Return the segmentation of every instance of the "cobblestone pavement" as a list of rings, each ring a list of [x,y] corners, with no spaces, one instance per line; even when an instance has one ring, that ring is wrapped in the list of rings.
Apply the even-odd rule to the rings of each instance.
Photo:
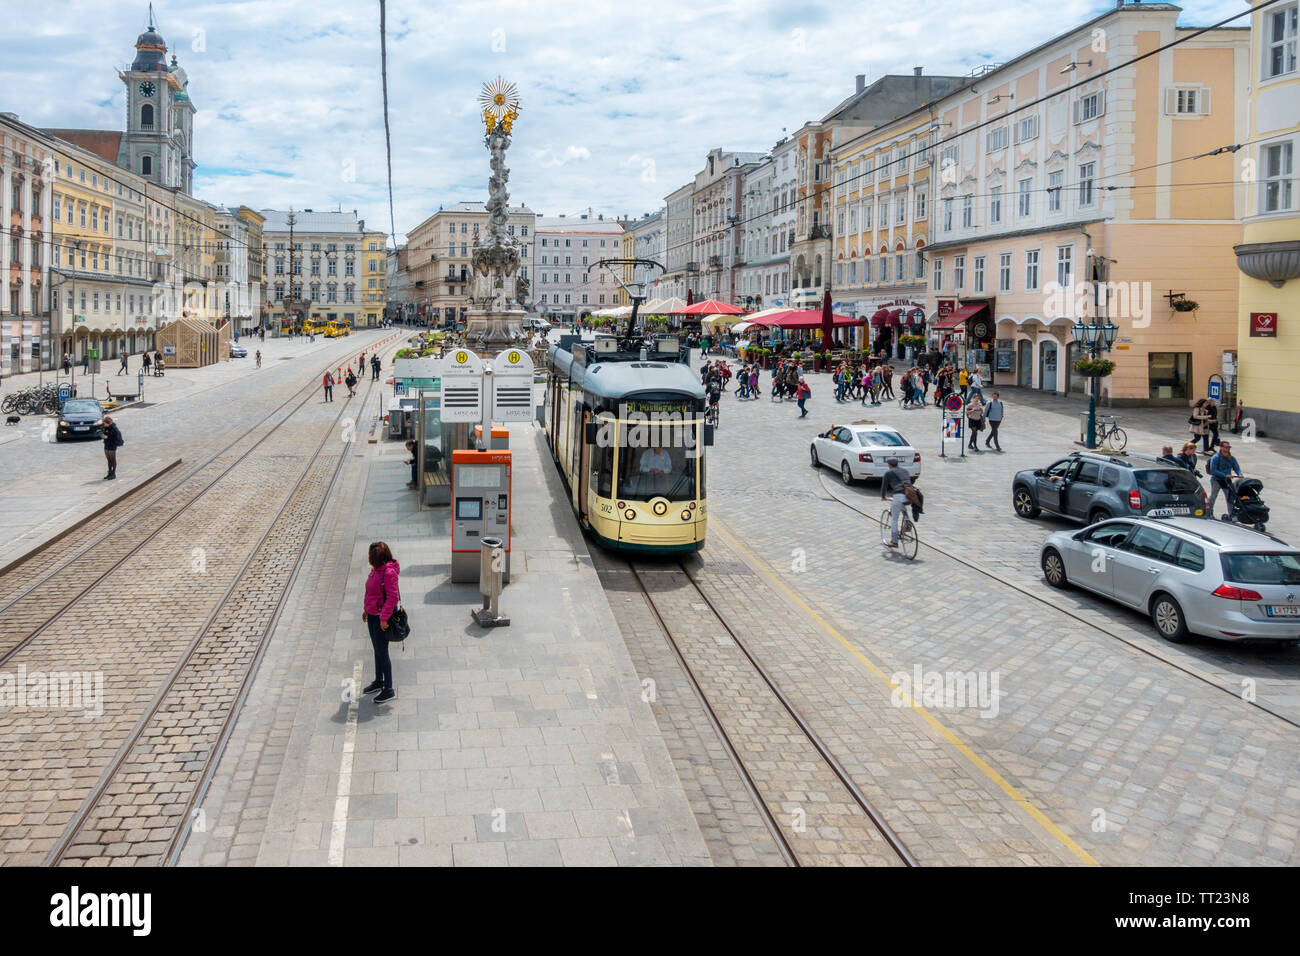
[[[52,419],[26,417],[19,426],[0,435],[0,566],[72,524],[79,518],[111,503],[126,487],[179,457],[185,459],[186,467],[170,477],[175,481],[190,470],[189,464],[208,460],[215,452],[257,426],[267,414],[305,385],[317,383],[326,364],[336,367],[397,330],[377,330],[339,340],[283,340],[265,343],[263,368],[257,369],[250,357],[199,369],[174,370],[162,378],[146,380],[146,403],[113,412],[128,444],[119,451],[119,481],[103,482],[104,458],[100,441],[57,442],[47,441],[41,426]],[[378,402],[361,412],[368,420],[378,409]]]
[[[37,863],[51,857],[102,864],[157,861],[186,815],[187,801],[204,768],[274,612],[337,461],[338,419],[349,413],[347,401],[328,406],[310,402],[287,419],[272,441],[254,448],[242,462],[232,450],[216,465],[234,464],[199,500],[146,538],[128,522],[123,537],[142,547],[113,567],[122,550],[118,542],[73,558],[68,577],[91,578],[88,591],[37,633],[17,644],[4,664],[25,673],[82,672],[103,678],[102,714],[28,706],[0,713],[0,832],[8,863]]]
[[[540,433],[531,426],[510,426],[515,456],[514,567],[501,604],[513,624],[486,632],[469,623],[468,609],[480,603],[476,586],[449,583],[448,509],[420,509],[405,484],[401,445],[387,442],[358,449],[365,457],[345,465],[339,495],[321,523],[210,789],[201,802],[206,828],[191,835],[181,857],[182,865],[701,865],[710,859],[581,539],[563,500]],[[365,576],[365,545],[375,539],[387,540],[402,563],[403,599],[412,616],[413,635],[393,651],[397,700],[385,707],[347,693],[352,680],[369,681],[371,652],[358,616]]]
[[[1037,546],[1055,524],[1018,520],[1009,507],[1012,472],[1042,465],[1074,449],[1078,415],[1007,389],[1006,454],[981,453],[939,460],[937,412],[835,405],[827,376],[816,376],[809,418],[799,422],[794,405],[728,400],[710,460],[711,539],[704,553],[706,572],[720,544],[733,545],[829,624],[837,636],[887,676],[971,673],[998,680],[995,709],[926,704],[927,713],[1102,864],[1294,864],[1300,856],[1298,728],[1230,693],[1246,676],[1257,679],[1261,703],[1289,716],[1295,713],[1297,653],[1204,642],[1173,648],[1158,642],[1144,619],[1082,594],[1049,592],[1037,572]],[[827,425],[864,419],[897,425],[924,454],[927,513],[921,523],[922,552],[914,564],[883,553],[876,522],[847,508],[837,496],[873,515],[880,510],[877,487],[843,488],[832,473],[816,474],[807,464],[809,441]],[[1243,448],[1245,469],[1264,478],[1278,505],[1297,477],[1291,446],[1260,440]],[[1121,412],[1133,449],[1157,448],[1180,435],[1178,410]],[[860,675],[826,703],[890,696],[887,680]],[[1290,509],[1275,506],[1271,530],[1290,538],[1297,519]],[[947,739],[932,752],[971,762]],[[745,604],[751,620],[767,616],[768,604]]]

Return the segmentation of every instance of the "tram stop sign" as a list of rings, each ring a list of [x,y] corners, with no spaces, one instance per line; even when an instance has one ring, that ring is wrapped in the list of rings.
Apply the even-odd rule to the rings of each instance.
[[[1212,378],[1208,383],[1208,387],[1207,391],[1209,399],[1217,402],[1221,401],[1222,395],[1222,382]]]
[[[531,422],[534,414],[533,394],[534,365],[528,352],[520,348],[509,348],[497,355],[493,361],[492,389],[493,393],[492,417],[494,421],[507,422]]]
[[[961,413],[963,406],[963,400],[959,394],[954,393],[946,397],[945,402],[945,407],[948,412],[955,415]]]
[[[60,404],[66,403],[71,398],[72,392],[71,384],[60,384],[58,388],[58,400]]]
[[[483,383],[484,361],[472,351],[462,348],[451,351],[441,361],[441,420],[446,423],[478,423],[483,421]]]

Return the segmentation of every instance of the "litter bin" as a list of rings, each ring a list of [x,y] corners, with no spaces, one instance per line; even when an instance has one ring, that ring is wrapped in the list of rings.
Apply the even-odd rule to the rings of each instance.
[[[1087,412],[1083,412],[1079,414],[1080,442],[1086,445],[1088,433],[1088,422],[1089,416]]]
[[[499,612],[499,600],[502,590],[505,556],[502,539],[494,536],[482,536],[480,540],[480,568],[479,589],[484,598],[482,608],[471,612],[473,620],[481,627],[509,626],[509,619],[501,616]]]

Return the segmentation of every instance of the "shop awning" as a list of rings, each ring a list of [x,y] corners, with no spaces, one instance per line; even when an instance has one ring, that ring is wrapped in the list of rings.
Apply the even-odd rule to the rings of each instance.
[[[951,329],[964,326],[967,320],[987,310],[987,304],[980,303],[971,305],[961,306],[947,316],[942,318],[933,325],[933,329]]]

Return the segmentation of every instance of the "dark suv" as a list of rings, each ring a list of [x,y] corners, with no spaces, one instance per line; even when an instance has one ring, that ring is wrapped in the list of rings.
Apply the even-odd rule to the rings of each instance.
[[[1206,497],[1196,476],[1187,470],[1145,455],[1105,455],[1088,452],[1076,452],[1046,468],[1019,472],[1013,478],[1013,509],[1023,518],[1036,518],[1043,511],[1092,524],[1110,518],[1145,515],[1155,510],[1161,514],[1203,517],[1206,512]]]

